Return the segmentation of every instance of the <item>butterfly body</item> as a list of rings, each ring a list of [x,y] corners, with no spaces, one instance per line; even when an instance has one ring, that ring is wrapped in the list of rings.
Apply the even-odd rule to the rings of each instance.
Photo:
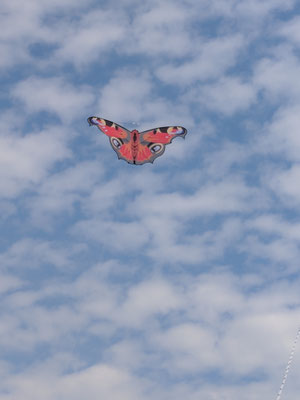
[[[149,162],[153,163],[155,159],[164,153],[165,145],[170,144],[174,137],[180,136],[184,138],[187,132],[185,128],[171,126],[158,128],[141,132],[135,129],[130,131],[120,125],[108,120],[96,117],[90,117],[87,122],[91,125],[96,125],[103,133],[109,137],[111,145],[117,154],[119,158],[124,160],[131,164],[140,165]]]
[[[139,133],[137,130],[133,130],[132,132],[131,130],[131,139],[130,144],[131,142],[131,149],[133,162],[135,165],[138,155],[140,143],[139,138]]]

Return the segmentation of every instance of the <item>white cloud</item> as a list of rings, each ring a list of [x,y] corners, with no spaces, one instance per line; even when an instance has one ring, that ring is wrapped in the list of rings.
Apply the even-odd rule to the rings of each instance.
[[[90,399],[109,398],[116,400],[139,400],[143,394],[141,390],[141,384],[126,372],[106,365],[99,365],[63,378],[61,387],[58,391],[65,397],[79,400],[88,394]]]
[[[268,241],[263,241],[259,238],[251,235],[245,242],[244,246],[242,247],[250,256],[251,254],[260,259],[266,259],[272,262],[269,267],[270,271],[269,272],[272,276],[279,272],[273,267],[275,267],[274,263],[278,263],[285,266],[283,273],[288,274],[298,270],[298,261],[300,256],[299,245],[298,245],[292,241],[286,240],[285,238],[275,239]]]
[[[54,54],[54,59],[56,63],[71,63],[78,67],[87,66],[93,61],[98,60],[102,63],[105,52],[113,51],[114,49],[124,37],[128,36],[128,17],[123,13],[117,12],[116,9],[109,11],[101,9],[92,9],[91,11],[82,15],[79,20],[73,22],[69,21],[69,25],[65,26],[65,21],[63,21],[63,25],[59,26],[60,35],[57,39],[59,48]]]
[[[187,323],[177,325],[154,337],[154,341],[155,345],[158,345],[162,352],[167,351],[170,358],[162,365],[170,372],[175,369],[177,373],[181,370],[193,371],[197,370],[199,371],[203,370],[207,371],[211,368],[215,367],[219,357],[215,344],[216,338],[211,331],[195,323]]]
[[[117,323],[122,323],[125,325],[135,326],[139,329],[149,316],[151,318],[161,315],[165,315],[174,310],[179,306],[181,302],[180,295],[172,285],[161,279],[156,279],[154,280],[148,280],[130,288],[126,301],[122,305],[118,313]]]
[[[232,115],[236,112],[245,110],[256,101],[256,90],[253,84],[241,81],[242,80],[234,77],[225,77],[216,82],[211,84],[201,86],[196,90],[192,90],[189,96],[191,100],[199,102],[203,107],[215,112],[220,112],[228,116]]]
[[[11,291],[18,289],[23,286],[23,282],[18,278],[12,275],[2,273],[0,276],[0,293],[2,294],[6,292]]]
[[[263,20],[274,12],[282,10],[285,11],[292,9],[295,2],[294,0],[289,0],[283,3],[279,0],[267,0],[263,2],[256,0],[251,0],[246,2],[242,2],[238,0],[206,0],[196,3],[192,0],[185,1],[199,13],[195,14],[204,20],[211,18],[222,17],[230,19],[230,18],[234,19],[239,18],[238,22],[242,23],[244,28],[249,28],[246,23],[250,21],[256,26]]]
[[[250,253],[260,259],[268,260],[273,264],[269,271],[270,276],[279,273],[286,275],[298,270],[299,266],[299,246],[300,236],[299,223],[286,220],[277,215],[266,214],[248,221],[247,221],[246,225],[250,230],[248,239],[243,246],[243,248],[250,256]],[[276,264],[284,265],[284,269],[280,271],[279,269],[275,268]],[[299,204],[295,202],[294,204]]]
[[[21,3],[17,0],[3,0],[1,4],[2,12],[0,18],[0,22],[3,29],[3,34],[1,37],[0,52],[1,56],[0,67],[8,68],[19,63],[32,63],[36,66],[30,51],[30,46],[37,44],[55,43],[58,39],[58,31],[54,29],[46,23],[47,19],[51,14],[59,12],[63,14],[65,10],[69,14],[71,10],[82,6],[81,2],[77,1],[64,0],[60,1],[55,0],[51,2],[47,0],[40,1],[30,0],[25,3]]]
[[[144,185],[140,194],[135,192],[139,187],[128,178],[128,185],[123,184],[127,180],[118,178],[116,182],[112,181],[110,185],[105,185],[95,189],[90,198],[83,202],[83,210],[89,215],[93,212],[93,217],[79,221],[72,227],[72,233],[79,238],[88,238],[118,254],[131,252],[133,254],[143,253],[159,263],[169,262],[195,264],[221,257],[226,248],[239,238],[241,231],[241,224],[237,218],[233,219],[229,217],[224,221],[218,223],[217,228],[207,229],[200,233],[190,234],[189,227],[196,218],[203,218],[215,215],[227,215],[252,211],[250,204],[256,209],[265,208],[265,200],[260,193],[247,187],[242,181],[232,177],[228,180],[204,184],[201,188],[188,196],[178,191],[170,192],[162,191],[163,176],[159,176],[158,181],[158,186],[153,185],[153,190],[145,190]],[[131,203],[124,203],[121,198],[130,193],[136,193]],[[150,178],[156,181],[155,177],[151,173]],[[122,215],[128,215],[125,221]]]
[[[60,395],[67,399],[82,395],[76,384],[93,398],[100,393],[112,399],[124,398],[128,394],[129,398],[147,398],[147,393],[151,399],[154,392],[158,398],[167,398],[165,385],[157,373],[163,370],[176,379],[216,369],[222,376],[237,380],[262,369],[273,375],[278,368],[282,368],[287,358],[299,315],[298,306],[298,280],[291,285],[284,281],[266,287],[259,277],[242,279],[226,270],[220,270],[195,277],[188,277],[185,272],[168,278],[150,274],[138,282],[129,284],[109,281],[109,274],[122,273],[122,267],[110,263],[82,272],[75,281],[63,282],[49,282],[37,292],[22,290],[6,297],[5,304],[6,311],[0,323],[0,342],[8,348],[30,350],[39,343],[50,342],[54,351],[54,358],[39,361],[17,374],[10,374],[2,382],[1,388],[7,388],[7,399],[20,398],[35,398],[43,389],[50,400]],[[110,337],[116,329],[121,328],[123,333],[116,342],[105,345],[105,357],[111,364],[97,362],[88,367],[66,354],[60,362],[55,355],[72,332],[85,332],[86,340],[91,340],[87,333],[94,331],[98,336],[104,334],[108,322],[111,326],[111,331],[107,330],[106,337]],[[49,309],[45,301],[50,295],[56,298],[63,295],[73,302],[75,308],[70,304]],[[264,376],[264,384],[259,389],[251,383],[248,388],[250,394],[263,392],[273,379]],[[191,392],[191,398],[197,394],[216,393],[216,387],[205,384],[203,388]],[[233,387],[226,383],[221,391],[231,391],[242,396],[244,389],[237,384]],[[139,376],[138,371],[145,368],[153,372],[152,384]],[[183,387],[177,381],[169,388],[178,392],[189,393],[190,389]],[[143,333],[133,342],[125,337],[137,331]],[[91,341],[89,346],[94,346],[98,346]],[[131,360],[134,355],[137,359]]]
[[[126,182],[126,178],[121,176],[120,175],[120,179],[114,180],[109,181],[111,182],[99,182],[97,186],[91,191],[90,196],[85,199],[82,203],[82,209],[90,216],[94,216],[103,213],[103,211],[108,212],[118,207],[117,203],[122,202],[122,197],[128,193],[128,187],[131,183],[130,181],[127,187]],[[123,203],[123,208],[125,206]]]
[[[251,155],[251,149],[250,145],[247,147],[241,144],[232,142],[224,142],[221,147],[214,151],[209,152],[209,154],[205,154],[203,159],[204,165],[204,169],[207,175],[212,179],[219,179],[227,176],[231,173],[235,173],[237,166],[240,166],[246,163]]]
[[[6,69],[0,123],[0,189],[4,198],[0,203],[2,229],[0,289],[1,299],[0,338],[0,394],[1,400],[68,399],[175,399],[206,400],[269,398],[279,387],[299,319],[299,225],[298,221],[299,185],[299,98],[297,46],[299,42],[296,13],[280,14],[292,7],[293,1],[184,0],[140,2],[133,0],[102,2],[101,6],[93,0],[84,3],[71,0],[35,1],[3,0],[1,63]],[[139,130],[170,124],[184,125],[189,131],[186,141],[176,140],[156,164],[135,168],[117,160],[104,135],[94,128],[86,136],[77,134],[91,112],[126,125],[137,121]],[[299,358],[296,354],[286,393],[291,400],[299,397]],[[244,122],[238,113],[251,107]],[[51,124],[53,117],[61,119],[59,124]]]
[[[28,55],[26,54],[26,50],[23,48],[18,48],[14,47],[9,44],[5,43],[0,43],[0,67],[4,69],[9,68],[16,63],[20,63],[28,60]]]
[[[300,120],[299,115],[300,107],[298,103],[279,108],[275,113],[273,118],[261,131],[261,138],[255,141],[257,151],[268,155],[272,154],[278,156],[280,159],[295,162],[299,162],[299,152],[300,142],[298,133],[300,125]],[[276,180],[276,176],[281,172],[279,166],[270,164],[270,168],[265,167],[265,175],[267,175],[267,180],[274,179]]]
[[[150,5],[144,6],[134,19],[131,28],[125,41],[122,51],[126,53],[132,53],[145,54],[151,58],[158,55],[164,57],[181,57],[192,52],[194,48],[192,38],[187,28],[192,15],[189,8],[179,3],[167,1],[163,3],[155,1]]]
[[[228,372],[234,371],[241,374],[248,374],[268,370],[272,373],[277,365],[283,364],[283,357],[287,358],[292,341],[292,337],[289,332],[296,332],[296,326],[292,322],[292,318],[297,318],[297,314],[291,313],[288,317],[286,310],[284,314],[264,312],[256,315],[248,315],[232,323],[225,335],[222,345],[223,359],[228,359],[226,368]],[[290,346],[279,346],[283,336],[288,337]]]
[[[214,326],[223,315],[226,321],[226,316],[230,318],[239,314],[245,306],[245,299],[242,293],[242,288],[247,285],[232,274],[225,270],[217,273],[206,274],[204,273],[196,279],[191,284],[186,293],[186,298],[188,303],[187,314],[192,321],[201,321],[210,326]]]
[[[181,101],[174,105],[172,99],[163,97],[156,94],[154,90],[153,80],[150,74],[146,73],[142,73],[137,69],[132,70],[123,70],[110,80],[107,85],[99,89],[100,99],[97,107],[102,111],[97,115],[116,122],[126,127],[127,123],[138,122],[143,122],[137,127],[140,131],[153,128],[156,126],[177,125],[191,125],[191,118],[190,113],[186,105]]]
[[[282,24],[282,25],[279,29],[279,34],[283,36],[287,39],[292,42],[296,45],[298,46],[300,43],[300,30],[299,26],[300,22],[300,17],[298,16],[297,16],[287,21],[289,22]]]
[[[148,241],[149,234],[145,228],[138,222],[133,221],[131,222],[117,222],[98,219],[92,219],[88,220],[84,220],[76,223],[71,231],[77,235],[92,239],[110,249],[127,253],[140,248],[142,246]]]
[[[70,157],[71,153],[66,144],[66,133],[60,127],[46,127],[37,133],[32,133],[22,136],[5,133],[0,136],[0,172],[0,184],[2,197],[7,198],[14,197],[26,189],[30,189],[47,176],[50,170],[57,162]]]
[[[255,218],[248,222],[248,226],[262,232],[262,233],[272,235],[277,235],[288,238],[294,240],[300,240],[300,224],[296,222],[289,222],[277,215],[267,214]]]
[[[294,164],[291,168],[283,170],[276,170],[276,173],[272,174],[269,178],[268,183],[270,187],[276,195],[278,197],[287,204],[293,207],[299,205],[300,194],[300,190],[298,184],[300,176],[300,164]]]
[[[53,400],[60,398],[78,400],[87,396],[89,399],[94,400],[101,398],[109,398],[113,400],[135,400],[146,399],[147,396],[144,397],[141,383],[134,377],[129,374],[124,370],[115,368],[109,365],[99,364],[94,366],[61,376],[57,376],[55,373],[51,374],[44,374],[37,370],[34,370],[34,376],[30,374],[21,374],[9,379],[6,385],[12,388],[11,394],[4,395],[3,399],[8,400],[17,399],[21,398],[25,400],[37,400],[42,397],[46,400]]]
[[[150,213],[159,216],[184,217],[193,218],[201,215],[220,214],[233,212],[235,213],[249,210],[249,199],[257,196],[259,201],[259,194],[255,190],[251,190],[242,180],[234,177],[221,181],[212,183],[209,182],[205,184],[198,190],[193,193],[188,195],[180,192],[164,193],[150,197],[141,195],[135,201],[129,208],[138,215],[145,215]],[[258,202],[255,207],[260,205]]]
[[[101,185],[100,181],[104,172],[104,168],[102,164],[94,161],[84,161],[52,174],[48,179],[43,181],[32,196],[27,201],[27,207],[30,212],[32,222],[47,230],[57,221],[53,219],[53,215],[60,215],[64,213],[70,216],[73,215],[77,206],[81,205],[84,210],[86,207],[87,197],[96,185]]]
[[[111,79],[109,83],[105,87],[101,88],[100,93],[101,97],[99,101],[99,109],[102,110],[103,115],[98,115],[111,120],[119,119],[122,121],[126,121],[131,120],[135,122],[136,118],[140,118],[144,111],[144,100],[150,95],[151,89],[151,81],[149,80],[149,76],[145,75],[140,76],[140,74],[135,75],[130,72],[125,72]],[[112,109],[114,114],[112,116]]]
[[[264,58],[258,62],[255,68],[253,80],[258,89],[262,89],[266,94],[270,103],[281,103],[283,99],[289,103],[293,101],[299,101],[299,94],[300,86],[297,78],[300,65],[297,57],[291,52],[289,48],[283,47],[279,47],[272,49],[274,57]]]
[[[236,63],[239,52],[246,43],[242,36],[238,35],[233,35],[222,38],[212,39],[199,44],[197,47],[197,51],[193,59],[182,63],[178,65],[173,64],[165,65],[157,69],[157,76],[164,82],[171,84],[182,86],[188,85],[198,81],[202,81],[222,77],[225,72]]]
[[[22,239],[16,242],[8,249],[0,255],[1,268],[10,269],[10,268],[20,270],[45,267],[45,265],[51,265],[55,268],[67,267],[70,263],[69,258],[70,255],[69,250],[63,248],[63,247],[47,241],[35,240],[27,238],[26,239]]]
[[[287,11],[291,9],[296,2],[293,0],[289,0],[283,3],[279,0],[267,0],[263,2],[256,0],[251,0],[246,2],[236,2],[236,9],[238,14],[242,14],[244,16],[250,16],[253,18],[262,18],[267,17],[269,13],[281,10],[283,11]]]
[[[206,231],[202,234],[191,234],[183,228],[179,221],[175,222],[171,219],[161,218],[163,217],[145,219],[144,223],[152,233],[150,245],[147,249],[147,255],[162,264],[170,262],[176,265],[177,263],[192,264],[200,266],[209,261],[217,259],[222,256],[224,251],[231,243],[236,241],[240,233],[240,225],[238,220],[228,220],[218,226],[217,230]]]
[[[87,86],[76,87],[66,82],[61,78],[44,78],[32,77],[18,83],[12,90],[12,96],[23,103],[26,110],[32,113],[36,113],[42,111],[53,113],[58,116],[64,122],[69,122],[80,115],[84,118],[88,113],[88,109],[95,98]]]

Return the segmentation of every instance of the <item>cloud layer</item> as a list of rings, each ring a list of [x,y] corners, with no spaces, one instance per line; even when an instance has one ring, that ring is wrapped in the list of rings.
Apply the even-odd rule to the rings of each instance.
[[[139,2],[135,0],[95,2],[30,0],[23,4],[13,0],[2,0],[0,18],[3,33],[0,43],[2,82],[0,129],[0,213],[1,217],[0,282],[1,315],[0,322],[0,400],[108,398],[114,400],[187,399],[196,400],[272,398],[276,396],[300,319],[299,280],[300,237],[299,212],[299,108],[299,10],[295,1],[193,1],[187,0]],[[106,137],[88,126],[85,118],[96,114],[132,129],[144,130],[155,126],[182,125],[188,129],[186,140],[177,139],[153,165],[131,166],[117,159]],[[284,395],[291,400],[298,400],[300,356],[297,348]]]

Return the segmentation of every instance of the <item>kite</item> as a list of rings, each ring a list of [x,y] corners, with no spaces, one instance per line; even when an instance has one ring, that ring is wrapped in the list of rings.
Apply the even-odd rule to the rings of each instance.
[[[164,153],[166,144],[170,144],[175,137],[185,137],[187,131],[184,127],[178,126],[173,126],[161,127],[141,132],[135,129],[131,131],[111,121],[93,116],[87,119],[89,125],[96,125],[99,129],[101,131],[108,136],[112,147],[117,154],[119,159],[122,159],[131,164],[141,165],[145,163],[153,163],[155,159]]]

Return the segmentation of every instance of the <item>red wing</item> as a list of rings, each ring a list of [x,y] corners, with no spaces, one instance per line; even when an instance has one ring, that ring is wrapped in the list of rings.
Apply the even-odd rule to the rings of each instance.
[[[162,127],[145,131],[141,132],[140,135],[140,141],[143,145],[145,141],[148,145],[148,143],[169,144],[176,137],[180,136],[184,138],[187,133],[187,131],[184,127],[176,126],[168,126],[166,127]]]
[[[140,165],[148,162],[152,162],[153,155],[151,151],[148,146],[146,146],[139,144],[138,148],[138,152],[136,157],[135,160],[133,158],[131,142],[124,144],[119,147],[117,151],[112,143],[112,146],[118,154],[118,158],[126,161],[131,164],[133,164]]]
[[[185,138],[187,131],[184,127],[178,126],[167,126],[141,132],[140,135],[140,141],[141,155],[143,150],[143,155],[145,158],[141,164],[148,162],[153,162],[156,158],[160,156],[164,153],[166,145],[171,143],[174,138],[179,137]]]
[[[123,127],[111,121],[93,116],[87,119],[89,125],[96,125],[103,133],[109,137],[110,144],[116,153],[119,159],[123,159],[128,162],[132,162],[132,158],[130,140],[130,131]]]
[[[127,144],[122,144],[118,147],[117,148],[118,144],[116,143],[114,144],[110,138],[111,145],[116,152],[118,156],[119,159],[122,159],[128,162],[129,163],[133,163],[133,158],[132,151],[131,142],[125,143]]]
[[[124,143],[126,143],[130,141],[130,131],[129,131],[125,128],[111,121],[93,116],[87,119],[89,125],[95,125],[105,134],[111,138],[113,137],[119,139]]]

